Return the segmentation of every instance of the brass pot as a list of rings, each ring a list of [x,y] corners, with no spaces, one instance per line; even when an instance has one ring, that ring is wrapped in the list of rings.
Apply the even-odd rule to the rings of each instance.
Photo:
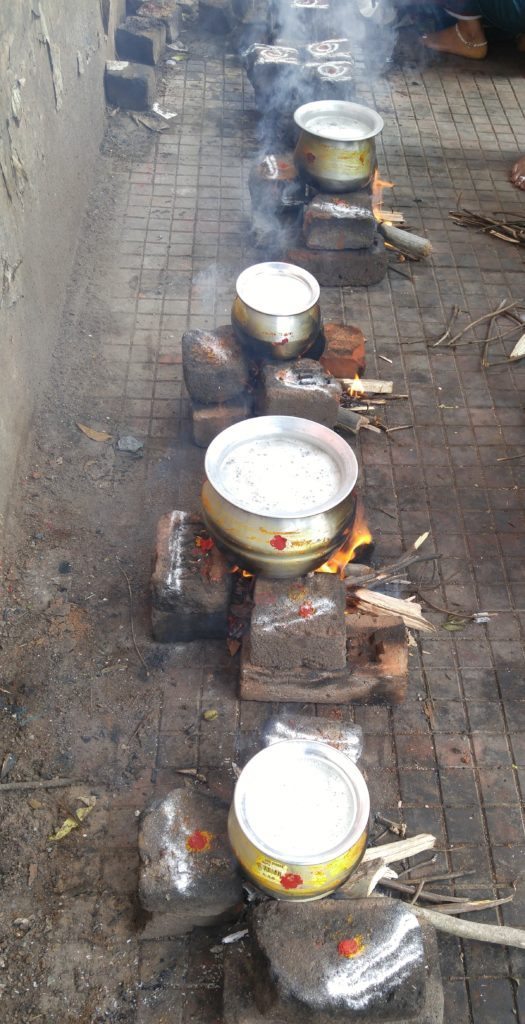
[[[263,749],[247,763],[237,782],[228,820],[228,831],[231,846],[245,873],[264,892],[277,899],[299,901],[314,900],[327,896],[345,882],[361,861],[367,842],[370,807],[368,788],[360,771],[347,756],[324,743],[315,741],[286,740]]]
[[[295,164],[302,178],[322,191],[342,193],[364,188],[370,183],[377,166],[375,138],[383,129],[384,121],[374,110],[352,102],[331,100],[308,103],[298,108],[293,115],[300,132],[294,155]]]
[[[287,263],[269,262],[251,266],[241,273],[236,282],[236,297],[232,306],[231,321],[236,335],[242,344],[261,355],[278,360],[288,360],[303,355],[317,339],[320,330],[321,318],[319,299],[320,291],[319,284],[313,276],[301,268]]]
[[[220,546],[228,552],[241,567],[275,578],[291,578],[305,574],[321,566],[342,544],[355,519],[356,497],[354,489],[358,473],[357,461],[353,452],[344,440],[328,428],[309,420],[283,416],[258,417],[235,424],[218,435],[208,447],[205,460],[206,479],[201,494],[202,511],[207,528]],[[286,454],[286,446],[290,441],[311,447],[313,458],[320,452],[332,462],[336,484],[328,497],[320,501],[316,498],[301,505],[296,499],[297,486],[291,485],[279,464],[279,452]],[[248,457],[254,442],[265,445],[270,459],[268,470],[271,477],[275,461],[274,489],[277,481],[279,504],[272,513],[263,512],[260,498],[255,501],[249,492],[243,493],[242,478],[234,493],[225,481],[224,468],[231,458],[242,458],[242,448]],[[308,481],[308,466],[305,461],[304,472]]]

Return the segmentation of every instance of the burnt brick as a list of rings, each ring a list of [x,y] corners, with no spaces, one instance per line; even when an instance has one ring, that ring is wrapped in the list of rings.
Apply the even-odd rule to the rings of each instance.
[[[147,0],[137,7],[136,13],[139,17],[159,20],[164,26],[166,30],[166,41],[171,44],[177,39],[179,31],[179,11],[178,0]]]
[[[156,80],[154,71],[145,65],[135,64],[125,61],[107,61],[105,69],[104,81],[107,103],[122,109],[141,111],[149,109],[154,101],[156,89]]]
[[[324,350],[320,358],[321,365],[337,378],[349,378],[353,379],[356,375],[363,376],[366,368],[365,355],[365,338],[362,331],[358,328],[332,322],[328,322],[323,325]]]
[[[309,419],[331,428],[336,423],[342,389],[340,384],[315,360],[301,359],[284,366],[268,364],[263,369],[263,389],[260,401],[260,412],[265,415],[286,415]]]
[[[166,44],[166,28],[162,23],[139,17],[128,17],[115,31],[115,45],[118,56],[124,59],[147,65],[156,65],[159,61]]]
[[[327,574],[314,574],[294,580],[273,580],[259,577],[256,581],[250,631],[251,657],[254,664],[272,669],[301,668],[344,669],[346,662],[345,585],[335,576]]]
[[[242,904],[242,880],[228,841],[227,826],[228,805],[208,795],[185,789],[175,789],[162,799],[154,801],[143,814],[139,830],[139,852],[141,860],[139,895],[142,907],[155,915],[148,929],[148,937],[183,934],[198,926],[211,926],[237,914]]]
[[[228,427],[250,416],[252,411],[252,404],[251,397],[245,396],[240,396],[230,401],[215,405],[204,405],[194,402],[192,404],[192,415],[193,437],[194,443],[200,447],[207,447],[216,436]]]
[[[381,236],[377,235],[369,248],[364,249],[336,251],[314,250],[302,247],[288,251],[286,260],[307,270],[315,276],[321,286],[328,287],[349,286],[366,287],[380,283],[386,275],[388,263],[388,254]]]
[[[249,370],[246,356],[233,331],[232,327],[228,325],[219,327],[212,331],[196,330],[186,331],[182,337],[182,362],[185,385],[192,399],[200,404],[211,405],[226,402],[242,394],[248,386]]]
[[[370,193],[363,190],[346,195],[327,195],[320,193],[313,198],[304,211],[303,230],[306,244],[309,248],[325,250],[350,250],[367,248],[372,245],[377,231],[377,223],[373,213]]]
[[[176,642],[225,636],[232,578],[227,563],[215,545],[209,548],[210,541],[203,524],[197,515],[176,510],[162,516],[158,523],[154,566],[151,584],[153,633],[156,640],[163,642]],[[207,542],[204,547],[197,546],[200,537]]]

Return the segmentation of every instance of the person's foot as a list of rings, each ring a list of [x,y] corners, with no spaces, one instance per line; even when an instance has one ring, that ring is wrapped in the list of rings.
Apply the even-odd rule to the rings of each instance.
[[[424,46],[430,49],[477,60],[484,59],[487,54],[487,42],[480,19],[463,21],[440,31],[423,36],[421,40]]]
[[[509,175],[511,183],[518,188],[525,191],[525,156],[522,156],[512,167]]]

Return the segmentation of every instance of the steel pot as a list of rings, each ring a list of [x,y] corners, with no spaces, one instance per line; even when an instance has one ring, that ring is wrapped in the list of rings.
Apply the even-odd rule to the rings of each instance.
[[[383,130],[384,121],[373,109],[351,102],[330,100],[308,103],[298,108],[293,115],[300,132],[294,155],[295,164],[302,178],[322,191],[343,193],[365,187],[370,183],[377,166],[375,138]]]
[[[319,899],[329,894],[343,884],[360,862],[366,847],[370,809],[368,789],[359,769],[347,756],[324,743],[287,740],[270,746],[256,754],[243,769],[236,785],[228,822],[228,829],[231,846],[244,871],[260,889],[277,899],[299,901]]]
[[[203,516],[208,529],[219,545],[232,555],[236,563],[249,570],[278,578],[291,578],[305,574],[320,566],[341,546],[355,518],[356,500],[354,489],[358,473],[357,459],[347,443],[332,430],[312,421],[294,417],[272,416],[255,418],[238,423],[226,429],[211,442],[205,457],[206,480],[201,493]]]
[[[268,262],[248,267],[238,278],[236,284],[236,297],[233,304],[231,317],[233,329],[241,343],[262,355],[279,360],[288,360],[302,355],[308,350],[318,337],[321,321],[319,299],[320,291],[319,284],[313,276],[301,268],[288,263]]]

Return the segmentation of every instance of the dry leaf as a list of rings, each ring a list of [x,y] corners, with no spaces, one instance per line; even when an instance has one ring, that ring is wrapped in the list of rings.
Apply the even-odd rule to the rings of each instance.
[[[90,796],[86,806],[80,807],[75,812],[77,820],[72,817],[67,817],[60,828],[54,833],[48,837],[48,841],[58,841],[66,837],[70,832],[79,827],[79,825],[94,808],[96,801],[96,796]]]
[[[205,721],[213,721],[219,717],[219,712],[215,709],[209,709],[204,711],[202,716]]]
[[[91,439],[98,442],[106,442],[112,440],[112,435],[111,435],[105,431],[98,431],[77,421],[76,425],[81,432]]]

